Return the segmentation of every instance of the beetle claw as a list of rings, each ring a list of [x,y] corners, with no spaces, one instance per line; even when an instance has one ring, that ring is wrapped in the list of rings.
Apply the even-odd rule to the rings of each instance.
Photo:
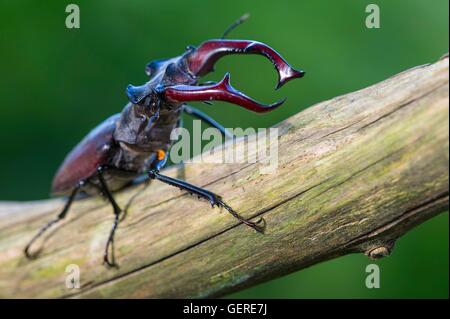
[[[290,80],[303,77],[305,72],[301,70],[297,70],[293,68],[273,49],[269,46],[261,42],[245,40],[222,40],[210,40],[203,43],[198,48],[191,48],[184,54],[184,61],[190,74],[197,78],[201,77],[214,70],[215,63],[223,56],[233,54],[257,54],[262,55],[269,59],[275,67],[278,74],[278,82],[275,89],[278,89]],[[187,85],[177,85],[165,88],[164,93],[169,102],[180,103],[191,101],[200,101],[206,103],[216,100],[224,101],[239,105],[255,112],[266,112],[274,109],[282,104],[286,100],[284,99],[269,105],[262,104],[248,97],[231,86],[229,80],[229,74],[227,73],[221,82],[208,85],[193,86]]]
[[[212,85],[206,86],[174,85],[176,86],[169,87],[164,90],[164,96],[172,102],[182,103],[192,101],[207,101],[209,102],[215,100],[223,101],[239,105],[249,110],[260,113],[270,111],[283,104],[286,99],[284,99],[269,105],[259,103],[232,87],[230,83],[230,76],[228,72],[223,79],[218,83]]]
[[[283,57],[271,47],[261,42],[245,40],[225,40],[210,40],[203,43],[197,48],[188,52],[186,55],[187,64],[190,72],[196,76],[202,76],[214,70],[214,65],[222,56],[233,54],[257,54],[262,55],[268,58],[276,68],[278,75],[278,83],[275,89],[278,89],[290,80],[303,77],[305,72],[301,70],[297,70],[291,67]]]

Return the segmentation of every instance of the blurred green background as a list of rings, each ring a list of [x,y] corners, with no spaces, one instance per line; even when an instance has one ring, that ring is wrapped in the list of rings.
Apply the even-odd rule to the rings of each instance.
[[[360,0],[249,1],[239,0],[215,1],[183,1],[179,0],[125,1],[96,0],[76,1],[81,10],[81,29],[65,29],[66,1],[0,1],[0,64],[3,75],[0,79],[0,200],[34,200],[48,197],[49,187],[54,172],[68,151],[95,125],[113,113],[119,112],[126,103],[125,88],[127,84],[143,84],[146,80],[143,67],[150,60],[178,55],[190,44],[196,45],[206,39],[219,37],[227,26],[243,13],[251,13],[251,19],[232,33],[230,38],[254,39],[268,43],[281,53],[292,65],[308,71],[304,79],[292,82],[275,93],[276,74],[268,61],[257,56],[231,56],[219,61],[216,71],[205,80],[218,80],[229,70],[235,87],[261,101],[270,102],[285,96],[289,97],[285,105],[269,114],[257,115],[232,105],[217,103],[212,107],[202,104],[196,105],[212,115],[227,127],[268,127],[317,102],[368,86],[413,66],[435,61],[448,50],[448,0],[419,1],[403,0],[364,1]],[[422,225],[399,240],[392,256],[376,263],[381,266],[381,288],[369,290],[364,285],[366,265],[372,262],[362,255],[352,255],[333,260],[235,294],[230,297],[304,298],[327,297],[359,298],[370,297],[448,297],[449,271],[448,214],[444,214]],[[371,3],[379,4],[381,11],[381,29],[365,28],[365,7]]]

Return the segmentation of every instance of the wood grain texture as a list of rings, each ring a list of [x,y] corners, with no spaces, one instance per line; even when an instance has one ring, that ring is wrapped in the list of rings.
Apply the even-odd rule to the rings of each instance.
[[[276,174],[261,174],[259,164],[186,164],[184,168],[174,167],[164,170],[170,176],[182,176],[188,181],[222,195],[227,202],[245,217],[256,219],[263,216],[268,224],[265,234],[260,234],[239,223],[227,213],[164,184],[152,181],[146,189],[142,183],[117,194],[118,203],[123,207],[128,206],[127,217],[119,226],[116,237],[116,256],[121,268],[109,270],[102,265],[102,253],[113,219],[111,207],[99,197],[80,200],[75,203],[66,220],[49,232],[37,246],[42,248],[39,258],[29,261],[24,258],[22,251],[27,242],[41,225],[56,215],[63,205],[62,199],[22,203],[0,203],[0,297],[153,297],[206,297],[219,296],[347,253],[364,252],[374,259],[389,254],[396,239],[411,228],[445,210],[449,200],[449,115],[448,56],[435,63],[411,69],[373,86],[317,104],[279,124],[279,164]],[[81,273],[81,289],[67,289],[65,285],[66,268],[70,263],[79,265]]]

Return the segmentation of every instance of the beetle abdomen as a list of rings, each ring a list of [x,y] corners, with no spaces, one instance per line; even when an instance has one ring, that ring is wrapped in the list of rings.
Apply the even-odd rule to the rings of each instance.
[[[115,147],[113,138],[113,134],[116,127],[116,123],[121,114],[116,114],[107,119],[90,132],[67,156],[55,175],[52,185],[52,194],[58,195],[67,194],[82,180],[86,180],[95,174],[98,166],[108,164],[111,152],[111,150]]]

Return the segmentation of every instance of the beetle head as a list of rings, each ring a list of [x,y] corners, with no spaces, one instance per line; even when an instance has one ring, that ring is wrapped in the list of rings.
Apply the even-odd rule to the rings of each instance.
[[[266,112],[274,109],[282,104],[284,100],[268,105],[262,104],[248,97],[231,86],[229,73],[220,82],[209,85],[196,85],[201,77],[214,70],[214,65],[221,57],[231,54],[258,54],[267,57],[275,67],[278,74],[278,82],[276,90],[292,79],[304,77],[304,71],[294,69],[273,49],[266,44],[254,41],[242,40],[221,40],[210,40],[203,43],[197,48],[189,47],[183,55],[171,59],[159,60],[149,63],[146,68],[146,72],[151,80],[142,86],[128,86],[127,91],[128,98],[133,104],[150,105],[157,104],[169,108],[174,108],[186,102],[195,101],[202,101],[206,102],[216,100],[224,101],[238,105],[255,112]]]
[[[136,104],[153,107],[156,105],[166,108],[172,108],[183,103],[176,103],[172,101],[166,101],[164,93],[166,88],[183,84],[195,84],[198,79],[187,72],[183,56],[180,56],[175,58],[158,60],[153,61],[147,64],[145,71],[150,79],[148,82],[143,85],[139,86],[128,85],[126,91],[128,98],[131,103]],[[170,103],[160,103],[164,101],[169,102]]]

